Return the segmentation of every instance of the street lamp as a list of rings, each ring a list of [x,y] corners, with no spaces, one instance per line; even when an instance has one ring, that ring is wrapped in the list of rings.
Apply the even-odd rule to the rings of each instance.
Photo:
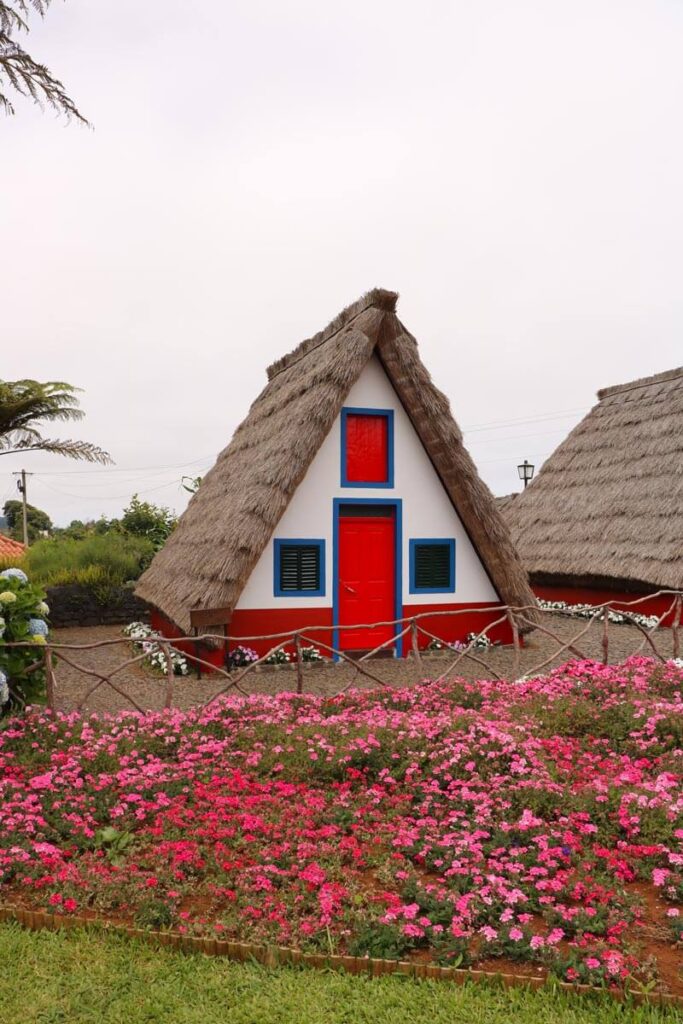
[[[517,466],[520,479],[524,482],[524,488],[526,489],[528,483],[532,480],[534,473],[534,465],[530,463],[525,459],[523,463]]]

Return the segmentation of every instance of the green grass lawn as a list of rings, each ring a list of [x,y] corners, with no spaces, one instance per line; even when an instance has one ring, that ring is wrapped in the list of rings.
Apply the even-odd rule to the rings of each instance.
[[[581,1024],[585,1022],[651,1024],[683,1020],[679,1012],[651,1007],[625,1007],[606,997],[582,998],[546,991],[538,993],[471,984],[463,987],[396,977],[376,979],[302,969],[268,970],[257,965],[234,964],[222,959],[156,949],[124,937],[96,932],[29,932],[13,924],[0,925],[0,1022],[7,1024],[153,1024],[357,1024],[461,1024],[537,1024]]]

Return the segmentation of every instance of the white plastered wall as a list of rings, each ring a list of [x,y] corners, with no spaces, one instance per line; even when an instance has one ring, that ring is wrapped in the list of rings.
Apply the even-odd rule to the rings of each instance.
[[[331,607],[333,594],[333,498],[351,500],[355,498],[402,499],[402,540],[403,560],[402,600],[404,605],[463,604],[497,601],[497,595],[441,482],[391,384],[377,358],[373,356],[348,395],[344,406],[394,410],[394,488],[340,487],[341,416],[337,418],[254,569],[238,602],[237,609],[304,608]],[[275,597],[273,541],[277,539],[325,539],[326,595],[319,597]],[[454,538],[456,543],[456,589],[454,594],[409,594],[409,538]]]

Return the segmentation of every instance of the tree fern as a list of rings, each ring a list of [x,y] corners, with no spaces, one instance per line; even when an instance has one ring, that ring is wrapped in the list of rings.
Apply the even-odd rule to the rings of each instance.
[[[17,34],[29,31],[28,17],[32,10],[43,18],[51,0],[0,0],[0,108],[8,114],[16,113],[8,92],[8,88],[23,96],[30,98],[40,106],[48,105],[69,119],[73,118],[83,123],[88,123],[66,92],[61,82],[50,72],[48,68],[31,57],[17,41]]]
[[[20,452],[40,450],[90,462],[108,463],[112,461],[108,453],[87,441],[45,439],[38,426],[43,422],[80,420],[84,416],[76,396],[80,390],[64,382],[42,382],[26,379],[12,382],[0,381],[0,455]]]

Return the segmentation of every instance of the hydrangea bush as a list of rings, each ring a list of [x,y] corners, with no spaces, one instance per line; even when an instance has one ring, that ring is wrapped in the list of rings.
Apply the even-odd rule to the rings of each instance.
[[[38,587],[30,583],[22,569],[8,568],[0,573],[0,715],[39,699],[43,693],[45,676],[41,645],[45,644],[48,634],[47,616],[49,611],[44,592]],[[17,648],[7,646],[12,643],[25,643],[31,646]]]
[[[352,691],[332,697],[293,694],[226,696],[201,709],[112,716],[46,715],[35,709],[0,730],[0,892],[7,899],[65,914],[85,910],[154,928],[357,955],[429,959],[445,963],[514,970],[522,962],[566,980],[602,985],[681,985],[671,966],[680,926],[683,892],[683,672],[679,665],[637,656],[616,667],[580,660],[528,681],[469,682],[458,678],[401,690]]]

